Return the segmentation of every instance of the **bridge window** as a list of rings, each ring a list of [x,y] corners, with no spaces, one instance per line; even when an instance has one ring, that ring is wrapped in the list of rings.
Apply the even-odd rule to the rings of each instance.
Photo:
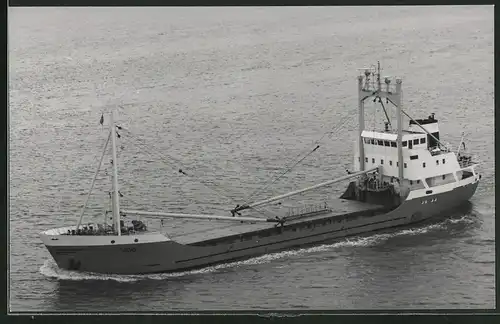
[[[420,144],[425,144],[426,143],[426,139],[425,138],[421,138],[420,140]]]
[[[419,184],[420,182],[420,180],[417,180],[416,183]]]
[[[397,143],[395,142],[391,142],[391,147],[397,147]]]
[[[410,160],[414,160],[418,159],[418,155],[412,155],[411,157],[410,155]]]
[[[413,144],[416,145],[420,144],[419,143],[419,139],[415,139],[414,141],[413,139]]]
[[[407,145],[407,141],[403,141],[402,144],[403,147],[406,147]]]
[[[383,140],[378,140],[378,145],[383,146],[384,144],[383,145]]]
[[[427,167],[426,166],[426,163],[424,161],[423,163],[423,168]]]
[[[413,181],[411,179],[410,181],[410,185],[413,185]]]
[[[370,140],[370,144],[375,144],[375,141],[372,137]]]
[[[369,144],[370,140],[368,138],[364,138],[364,143]]]
[[[404,168],[407,168],[407,163],[404,163]]]
[[[384,145],[388,147],[390,146],[390,145],[389,141],[384,141]]]

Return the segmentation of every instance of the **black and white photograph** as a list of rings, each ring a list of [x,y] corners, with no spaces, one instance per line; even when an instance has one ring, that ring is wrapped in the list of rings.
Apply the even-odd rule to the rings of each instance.
[[[494,9],[491,5],[464,6],[144,7],[9,7],[8,12],[8,312],[14,313],[157,313],[173,311],[203,311],[344,310],[475,310],[495,308]]]

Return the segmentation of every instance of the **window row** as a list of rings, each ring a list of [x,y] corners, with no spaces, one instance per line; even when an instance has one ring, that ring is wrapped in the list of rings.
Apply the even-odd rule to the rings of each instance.
[[[371,160],[372,164],[375,164],[375,158],[372,158]],[[390,167],[391,166],[393,165],[393,161],[391,159],[389,162]],[[365,161],[366,163],[370,160],[369,159],[368,157],[365,157]],[[382,158],[380,161],[380,164],[384,164],[384,160]],[[404,163],[404,168],[407,168],[407,163]],[[399,166],[399,164],[396,160],[396,166]],[[358,158],[358,162],[360,160],[359,156]]]
[[[381,139],[367,138],[366,137],[362,139],[364,139],[364,143],[369,144],[382,146],[391,147],[397,147],[397,141],[379,140]],[[424,136],[423,138],[411,140],[409,141],[402,141],[402,147],[407,147],[409,142],[414,145],[423,144],[427,143],[426,142],[426,138]]]
[[[445,164],[446,161],[443,157],[442,162],[442,164]],[[439,160],[440,159],[436,160],[436,165],[439,165]],[[426,163],[424,161],[423,163],[423,167],[425,168],[426,167]]]
[[[442,179],[445,180],[446,179],[446,175],[442,175]],[[410,185],[413,185],[413,180],[411,180],[409,181]],[[420,182],[420,180],[416,180],[416,183],[419,184]]]
[[[418,155],[414,155],[409,158],[412,160],[418,159]],[[372,164],[375,164],[375,158],[372,158],[371,161]],[[389,163],[390,166],[392,166],[394,161],[390,160]],[[365,157],[365,162],[368,163],[369,159],[368,157]],[[423,162],[422,165],[424,169],[426,166],[426,162]],[[382,158],[380,161],[380,164],[384,164],[384,160]],[[442,164],[445,164],[445,159],[442,159]],[[439,165],[439,160],[436,160],[436,165]],[[404,168],[407,168],[407,163],[404,163]],[[399,166],[399,164],[400,163],[396,162],[396,166]],[[358,161],[360,161],[360,159],[358,156]]]
[[[377,145],[381,146],[392,147],[397,147],[397,143],[394,141],[382,140],[370,138],[364,138],[364,143],[369,144]]]

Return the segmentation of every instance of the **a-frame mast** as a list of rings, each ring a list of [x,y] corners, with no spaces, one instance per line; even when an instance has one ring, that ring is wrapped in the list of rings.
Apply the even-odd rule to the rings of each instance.
[[[364,101],[373,97],[383,99],[381,98],[386,98],[396,106],[397,132],[398,166],[400,184],[404,178],[403,170],[402,141],[402,102],[401,97],[402,81],[400,78],[396,78],[396,87],[391,86],[391,81],[389,77],[384,78],[385,87],[382,88],[380,72],[380,62],[378,62],[376,71],[368,69],[364,69],[364,73],[358,76],[358,98],[359,120],[359,134],[358,134],[360,165],[360,171],[365,171],[365,160],[364,147],[362,133],[365,129],[364,116]]]

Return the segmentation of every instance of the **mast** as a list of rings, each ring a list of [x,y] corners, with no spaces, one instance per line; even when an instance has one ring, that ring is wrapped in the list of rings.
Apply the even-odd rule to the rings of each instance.
[[[380,61],[378,61],[377,64],[377,90],[380,91],[381,89],[381,85],[380,68]]]
[[[364,160],[364,145],[361,137],[361,133],[364,128],[364,108],[363,104],[365,100],[374,97],[374,101],[378,99],[382,102],[381,99],[385,98],[396,106],[397,132],[398,166],[398,175],[401,183],[403,179],[403,168],[404,164],[403,160],[402,141],[403,124],[402,119],[402,106],[401,93],[402,81],[400,78],[396,78],[396,86],[391,85],[391,78],[386,76],[384,79],[385,87],[382,87],[382,83],[380,62],[377,62],[376,72],[373,67],[372,69],[365,68],[363,73],[358,76],[359,104],[359,109],[360,113],[359,120],[359,143],[360,147],[359,151],[360,159],[360,167],[361,171],[365,169]],[[371,79],[369,77],[376,78],[376,80]],[[389,131],[387,128],[385,132]]]
[[[396,81],[396,95],[395,97],[396,102],[397,127],[397,138],[398,160],[398,176],[402,185],[403,178],[403,165],[402,140],[402,109],[401,94],[402,80],[398,78]]]
[[[113,179],[113,202],[112,200],[113,206],[112,210],[113,216],[113,222],[115,226],[115,231],[119,236],[121,235],[120,218],[119,196],[118,189],[119,191],[118,184],[117,154],[116,151],[116,134],[115,115],[115,111],[113,110],[110,117],[111,136],[112,142],[112,157]]]
[[[362,90],[363,88],[363,77],[361,74],[358,78],[358,106],[359,112],[358,128],[359,126],[358,142],[360,162],[360,171],[365,171],[365,161],[364,146],[363,142],[362,133],[365,129],[364,114],[364,101],[363,97],[364,95]]]

